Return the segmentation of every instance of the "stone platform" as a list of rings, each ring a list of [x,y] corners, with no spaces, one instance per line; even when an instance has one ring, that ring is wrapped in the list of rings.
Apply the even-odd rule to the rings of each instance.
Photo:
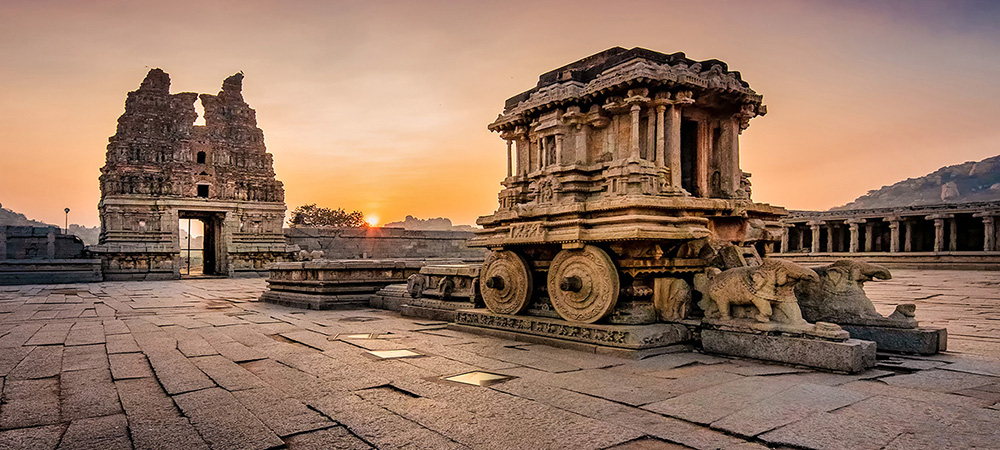
[[[856,373],[875,366],[876,362],[876,345],[869,341],[850,339],[841,342],[810,338],[750,333],[713,329],[702,329],[701,334],[702,349],[708,353],[728,355],[803,366],[848,373]]]
[[[770,448],[820,449],[995,448],[1000,439],[1000,324],[1000,272],[900,271],[891,280],[873,285],[872,299],[886,314],[903,299],[916,302],[925,322],[951,331],[948,351],[931,357],[899,356],[880,360],[875,368],[849,375],[693,352],[677,352],[633,360],[444,329],[439,322],[406,318],[394,312],[365,308],[318,311],[297,309],[256,301],[265,287],[264,279],[191,279],[157,282],[112,282],[60,285],[0,286],[0,448],[72,448],[301,449],[312,448],[513,449],[570,448],[578,450],[697,449],[766,450]],[[516,377],[487,387],[458,384],[442,378],[475,370]],[[424,356],[377,360],[368,351],[408,349]],[[377,333],[376,340],[357,336]]]
[[[849,332],[852,338],[876,342],[878,352],[888,352],[925,355],[931,355],[947,350],[947,342],[948,338],[947,329],[941,328],[929,328],[925,327],[908,329],[883,327],[852,325],[842,325],[843,329]]]
[[[0,285],[48,284],[61,283],[96,282],[102,281],[101,259],[13,259],[11,260],[0,260]]]
[[[261,301],[310,309],[328,309],[338,305],[367,304],[370,296],[390,284],[404,282],[427,264],[450,264],[458,261],[447,259],[386,259],[382,260],[322,260],[298,262],[274,263],[270,269],[270,274],[267,280],[268,288],[261,296]]]
[[[598,353],[638,359],[646,356],[688,349],[693,337],[687,326],[680,324],[616,325],[571,323],[561,319],[531,316],[510,316],[493,313],[485,309],[464,309],[458,310],[453,323],[448,328],[472,333],[492,335],[510,339],[544,344]]]

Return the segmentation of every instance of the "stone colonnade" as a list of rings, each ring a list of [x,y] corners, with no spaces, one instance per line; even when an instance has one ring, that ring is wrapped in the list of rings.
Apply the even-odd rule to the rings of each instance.
[[[935,205],[923,207],[911,207],[904,209],[854,210],[819,212],[797,212],[782,221],[781,253],[870,253],[874,252],[895,253],[1000,252],[1000,235],[996,220],[1000,215],[1000,202],[990,202],[960,205]]]

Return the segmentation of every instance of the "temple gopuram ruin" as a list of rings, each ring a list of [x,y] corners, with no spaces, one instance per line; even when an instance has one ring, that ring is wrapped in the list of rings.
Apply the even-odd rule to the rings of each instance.
[[[99,245],[88,248],[91,253],[101,258],[104,278],[108,280],[171,279],[180,277],[182,261],[179,237],[181,218],[202,221],[204,231],[203,274],[224,276],[257,275],[266,272],[269,263],[290,259],[299,248],[286,244],[282,230],[285,208],[282,183],[275,179],[271,155],[265,149],[262,130],[257,128],[255,112],[244,100],[241,92],[243,75],[239,73],[226,78],[218,95],[185,92],[171,95],[169,75],[158,68],[149,71],[138,90],[129,93],[114,136],[109,139],[105,165],[100,176],[101,198],[99,205],[101,232]],[[194,124],[198,117],[194,102],[200,99],[204,111],[204,126]]]

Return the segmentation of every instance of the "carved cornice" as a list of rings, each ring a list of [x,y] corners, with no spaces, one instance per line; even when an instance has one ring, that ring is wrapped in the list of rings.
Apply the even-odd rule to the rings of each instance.
[[[644,83],[653,82],[659,84],[676,85],[699,91],[707,90],[726,93],[740,97],[740,101],[757,105],[761,103],[762,97],[743,83],[735,72],[726,71],[721,64],[715,63],[704,69],[701,63],[660,63],[640,58],[635,58],[605,70],[586,83],[574,80],[552,84],[529,93],[527,98],[510,107],[489,126],[489,130],[496,131],[523,119],[523,115],[544,107],[574,102],[583,103],[591,97],[617,89],[636,82]],[[760,110],[755,110],[756,115],[764,115]]]

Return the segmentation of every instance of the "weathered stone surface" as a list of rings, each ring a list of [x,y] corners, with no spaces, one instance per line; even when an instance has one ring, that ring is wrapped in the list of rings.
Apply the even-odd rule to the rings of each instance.
[[[109,369],[88,369],[61,373],[60,379],[62,421],[73,420],[91,417],[106,416],[122,412],[118,397]]]
[[[59,443],[61,437],[67,426],[62,424],[44,426],[27,428],[19,428],[10,430],[0,431],[0,448],[9,449],[55,449]]]
[[[865,399],[867,395],[853,391],[839,388],[812,384],[801,384],[735,412],[711,424],[713,428],[720,429],[743,436],[754,436],[802,419],[818,412],[826,412],[846,406]]]
[[[99,417],[85,418],[72,421],[63,436],[59,446],[60,449],[87,450],[132,450],[132,443],[129,437],[127,420],[124,414],[118,414]]]
[[[136,449],[170,449],[174,448],[197,449],[208,449],[207,445],[187,419],[182,416],[173,402],[154,379],[150,378],[120,380],[115,383],[127,416],[133,443]]]
[[[842,342],[783,336],[774,336],[719,330],[704,329],[701,333],[702,347],[706,352],[800,365],[829,370],[853,373],[874,367],[876,350],[874,342],[852,339]]]
[[[235,399],[230,393],[218,388],[211,388],[173,396],[174,400],[212,449],[265,449],[282,445],[283,441]]]
[[[749,377],[739,380],[706,388],[642,406],[643,409],[678,418],[700,424],[710,424],[732,413],[734,405],[752,405],[792,387],[796,384],[790,381],[783,381],[773,382],[764,377]]]
[[[455,324],[498,329],[518,333],[559,339],[603,346],[631,349],[648,349],[658,347],[664,347],[684,342],[691,338],[686,326],[674,324],[631,325],[633,326],[572,323],[563,320],[529,316],[513,316],[498,314],[477,308],[476,310],[459,310]],[[462,328],[466,331],[473,331],[473,328]]]
[[[8,379],[33,379],[48,378],[57,376],[61,370],[63,351],[63,346],[40,346],[34,348],[28,355],[24,357],[18,365],[12,369],[8,375]]]
[[[60,422],[59,382],[57,377],[34,380],[15,380],[7,379],[4,384],[3,399],[3,404],[0,410],[0,429],[18,428],[54,424]]]
[[[850,333],[852,338],[876,342],[878,352],[879,351],[913,354],[930,355],[947,350],[947,328],[895,328],[854,325],[841,325],[844,329]]]
[[[172,395],[216,386],[211,380],[177,350],[160,350],[158,351],[147,351],[146,354],[158,380],[160,381],[167,393]]]
[[[190,360],[217,384],[222,388],[232,392],[246,389],[261,388],[265,387],[265,383],[252,373],[232,361],[221,356],[216,355],[194,358]]]
[[[107,351],[109,354],[139,352],[140,350],[134,338],[128,334],[117,334],[115,335],[110,335],[106,336],[107,343],[106,344]]]
[[[104,345],[97,344],[85,345],[64,348],[62,362],[62,372],[87,369],[108,369],[108,360]]]
[[[287,437],[283,439],[289,450],[324,450],[332,448],[347,450],[360,450],[371,449],[372,447],[360,439],[355,436],[342,426],[333,427]]]
[[[134,378],[152,377],[153,373],[145,355],[141,353],[122,353],[108,355],[112,375],[115,380],[120,380]]]
[[[276,434],[282,437],[329,427],[336,424],[327,418],[310,409],[304,404],[297,400],[285,397],[275,390],[268,387],[249,389],[231,392],[233,396]]]

